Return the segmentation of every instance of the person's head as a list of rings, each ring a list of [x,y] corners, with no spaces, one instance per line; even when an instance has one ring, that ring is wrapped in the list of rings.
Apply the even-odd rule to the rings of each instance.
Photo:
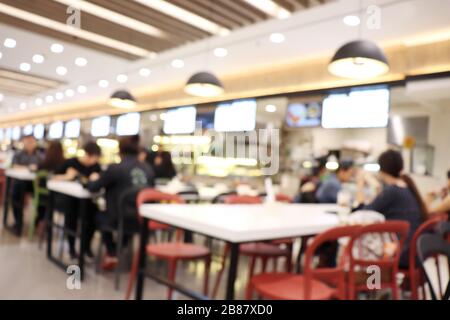
[[[380,178],[383,182],[388,183],[399,180],[403,181],[414,196],[420,208],[421,216],[424,221],[427,219],[427,207],[423,200],[419,191],[416,185],[411,177],[405,174],[403,174],[404,164],[403,158],[400,152],[393,150],[389,150],[382,153],[379,157],[378,161],[380,168]]]
[[[98,163],[101,156],[101,150],[99,146],[94,142],[90,141],[92,142],[87,142],[83,147],[84,152],[84,156],[80,159],[84,166],[92,166]]]
[[[319,177],[325,173],[327,169],[326,170],[327,157],[321,157],[316,159],[315,160],[315,165],[313,169],[313,176],[318,177]]]
[[[144,147],[140,147],[139,150],[138,159],[140,162],[144,162],[146,161],[148,156],[148,152]]]
[[[447,185],[450,190],[450,169],[447,173]]]
[[[353,177],[354,173],[353,162],[348,160],[344,160],[346,161],[341,161],[337,170],[336,175],[339,180],[344,183],[351,181]]]
[[[135,156],[137,157],[140,151],[140,149],[139,145],[140,139],[138,135],[134,135],[136,136],[130,136],[122,137],[119,141],[119,152],[122,157],[125,156]]]
[[[31,153],[35,151],[37,147],[37,143],[36,140],[33,135],[27,135],[22,138],[23,146],[23,148],[26,152]]]
[[[44,161],[43,159],[42,167],[47,170],[56,170],[64,161],[64,153],[62,145],[59,141],[50,141],[45,151]]]
[[[387,150],[380,155],[378,159],[378,163],[380,167],[380,171],[379,176],[382,181],[385,182],[388,180],[392,180],[392,178],[398,179],[401,178],[402,173],[404,166],[403,158],[400,152],[393,150]]]

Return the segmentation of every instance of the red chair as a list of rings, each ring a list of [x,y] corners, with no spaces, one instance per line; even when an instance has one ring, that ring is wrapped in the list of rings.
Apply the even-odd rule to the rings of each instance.
[[[432,216],[426,221],[420,225],[415,232],[411,240],[409,251],[409,269],[399,271],[404,274],[405,278],[408,278],[410,283],[411,299],[418,300],[418,290],[420,285],[424,289],[423,285],[425,281],[422,276],[422,274],[420,266],[417,266],[417,243],[418,239],[421,235],[425,233],[433,230],[442,222],[447,221],[448,216],[444,213],[445,214],[436,214]]]
[[[251,279],[254,273],[257,259],[260,259],[262,263],[262,269],[264,273],[269,259],[274,259],[275,263],[278,258],[282,257],[286,258],[286,267],[287,271],[290,271],[291,263],[292,249],[286,248],[282,248],[277,244],[262,242],[251,243],[241,244],[239,250],[241,254],[250,257],[249,275],[249,279]],[[224,199],[224,204],[261,204],[262,202],[261,197],[249,196],[230,195]],[[217,276],[212,296],[214,298],[216,297],[225,267],[226,257],[228,256],[230,248],[227,243],[222,258],[222,264]]]
[[[211,255],[209,250],[205,247],[193,244],[181,242],[182,234],[178,229],[176,242],[166,242],[147,245],[146,250],[148,256],[153,256],[159,259],[168,261],[168,280],[174,281],[178,261],[189,261],[203,260],[205,264],[204,294],[208,295],[209,278]],[[138,210],[142,204],[151,202],[162,203],[184,204],[184,200],[180,196],[163,193],[154,189],[145,189],[138,194],[137,201]],[[139,260],[138,250],[135,255],[129,281],[125,300],[128,300],[131,294],[138,268]],[[173,290],[169,286],[167,299],[171,299]],[[139,220],[142,221],[142,219],[139,215]]]
[[[253,277],[250,282],[250,289],[247,299],[251,299],[254,290],[260,296],[264,298],[280,300],[313,300],[342,299],[346,299],[346,289],[345,264],[348,254],[348,250],[344,250],[336,267],[332,268],[328,268],[312,269],[312,263],[316,250],[324,243],[338,240],[339,238],[352,237],[360,228],[360,226],[345,226],[331,229],[316,236],[306,250],[304,272],[303,274],[281,273],[263,273]]]
[[[349,245],[349,269],[348,273],[349,299],[355,300],[357,292],[371,290],[367,285],[367,279],[369,274],[365,271],[370,267],[377,266],[381,272],[380,278],[379,289],[391,288],[394,300],[398,300],[398,291],[396,277],[399,270],[399,261],[402,249],[410,227],[409,223],[404,221],[387,221],[387,222],[371,224],[361,227],[352,238]],[[377,234],[383,245],[381,257],[373,258],[368,258],[360,257],[364,246],[362,242],[365,236],[375,235]],[[391,254],[386,254],[387,249],[391,250]],[[364,248],[364,250],[368,249],[372,253],[371,248]],[[355,258],[355,253],[359,254]],[[389,238],[388,242],[385,240]]]

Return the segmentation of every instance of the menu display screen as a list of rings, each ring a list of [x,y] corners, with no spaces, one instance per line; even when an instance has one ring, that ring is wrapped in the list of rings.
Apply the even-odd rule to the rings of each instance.
[[[347,94],[333,94],[327,97],[323,102],[322,127],[327,128],[367,128],[384,127],[388,126],[390,98],[390,92],[388,88],[370,89],[356,89]]]
[[[51,139],[59,139],[63,137],[63,129],[64,125],[62,121],[58,121],[51,124],[49,128],[48,137]]]
[[[23,134],[26,135],[31,135],[33,132],[33,127],[32,125],[28,125],[24,127],[23,130]]]
[[[183,107],[181,108],[173,109],[166,112],[164,121],[164,125],[163,130],[165,134],[189,134],[195,132],[196,120],[196,107]]]
[[[289,104],[287,108],[286,119],[286,125],[290,127],[296,128],[307,127],[315,127],[320,126],[321,122],[321,118],[322,110],[321,104],[317,102],[311,103],[293,103]]]
[[[91,135],[94,137],[103,137],[109,135],[110,131],[111,119],[109,116],[104,116],[93,119],[91,125]]]
[[[249,100],[242,100],[236,101],[229,103],[225,103],[218,105],[215,112],[214,123],[214,127],[215,131],[222,132],[234,132],[253,131],[256,126],[256,116],[257,104],[255,99],[251,99]]]
[[[43,124],[38,124],[34,126],[34,130],[33,133],[34,137],[38,140],[43,139],[44,137],[45,128]]]
[[[14,127],[12,133],[12,139],[15,140],[20,140],[21,132],[21,131],[20,127]]]
[[[117,118],[116,133],[116,134],[120,136],[135,135],[139,134],[140,126],[140,114],[138,113],[127,113],[129,114],[122,115]]]
[[[66,138],[77,138],[80,134],[81,125],[80,120],[76,119],[73,120],[69,121],[68,121],[65,126],[65,130],[64,135]]]

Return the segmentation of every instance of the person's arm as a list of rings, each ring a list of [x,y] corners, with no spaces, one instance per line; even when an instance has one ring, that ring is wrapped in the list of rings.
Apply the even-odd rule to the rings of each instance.
[[[393,197],[392,191],[387,190],[383,190],[370,204],[364,205],[359,208],[362,210],[369,210],[378,212],[384,214],[385,211],[386,213],[386,209],[390,207],[391,203],[392,203]]]
[[[116,177],[116,173],[112,166],[109,166],[107,170],[99,174],[98,173],[94,173],[91,175],[89,183],[87,185],[87,189],[91,192],[97,192],[101,190],[103,188],[108,188],[115,181]]]
[[[330,182],[326,182],[322,183],[316,193],[316,199],[317,199],[319,203],[337,203],[337,194],[339,191],[339,186],[329,181]]]
[[[442,200],[438,205],[434,207],[429,210],[429,214],[441,213],[450,211],[450,196],[448,196]]]

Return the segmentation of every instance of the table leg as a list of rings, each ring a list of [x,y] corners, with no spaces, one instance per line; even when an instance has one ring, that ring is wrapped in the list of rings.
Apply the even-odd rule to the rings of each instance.
[[[239,244],[237,243],[230,243],[230,261],[228,277],[227,281],[226,294],[226,300],[234,300],[235,298],[235,280],[236,280],[239,256]]]
[[[53,232],[53,224],[54,204],[54,192],[50,191],[47,206],[46,216],[47,238],[47,258],[51,260],[52,256],[52,252]]]
[[[146,249],[148,238],[149,232],[148,227],[149,219],[144,218],[141,223],[141,229],[139,249],[138,253],[139,257],[138,256],[139,262],[137,272],[137,279],[135,295],[135,300],[142,300],[143,290],[145,277],[146,263]]]
[[[79,267],[81,276],[80,279],[83,280],[84,276],[84,260],[87,245],[86,241],[87,227],[87,214],[93,214],[87,212],[88,205],[88,201],[90,201],[91,200],[81,199],[80,202],[80,217],[81,221],[80,232],[80,242],[79,263]]]
[[[3,225],[5,229],[7,227],[8,219],[9,206],[10,202],[10,196],[9,198],[10,192],[11,179],[10,177],[6,177],[5,189],[4,190],[3,209]]]

